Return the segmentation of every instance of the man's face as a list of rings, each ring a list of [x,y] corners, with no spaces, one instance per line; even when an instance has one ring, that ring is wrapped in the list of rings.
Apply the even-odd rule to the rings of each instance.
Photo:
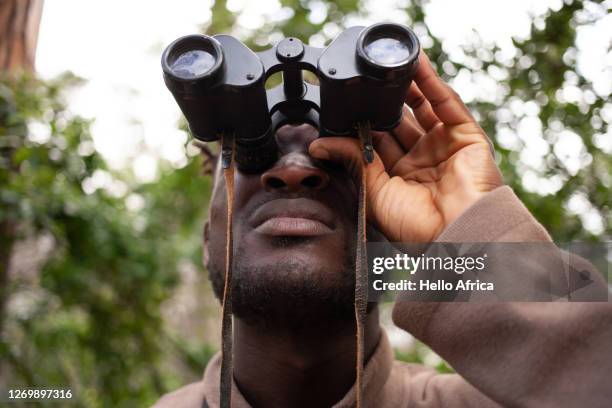
[[[357,194],[355,185],[345,170],[313,160],[308,154],[308,145],[318,137],[318,131],[310,125],[286,126],[280,128],[276,135],[280,158],[274,166],[260,174],[235,173],[235,188],[233,234],[234,243],[233,296],[233,310],[236,315],[248,321],[284,327],[296,324],[310,324],[323,316],[334,319],[352,319]],[[223,290],[227,204],[225,184],[221,171],[217,169],[216,181],[212,196],[206,246],[208,251],[207,264],[215,292],[219,298]]]

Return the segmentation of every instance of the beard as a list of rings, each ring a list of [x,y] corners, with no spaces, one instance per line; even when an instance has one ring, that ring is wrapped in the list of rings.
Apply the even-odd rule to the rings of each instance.
[[[354,322],[354,307],[355,269],[354,246],[348,242],[343,253],[344,261],[340,270],[323,270],[313,264],[297,259],[289,259],[271,264],[255,264],[248,259],[247,250],[239,245],[234,252],[232,284],[232,313],[247,324],[270,330],[301,332],[317,327],[332,327],[340,323],[344,324]],[[224,288],[224,256],[211,256],[208,268],[210,280],[217,299],[222,299]],[[302,244],[305,238],[278,238],[275,243],[279,250]]]

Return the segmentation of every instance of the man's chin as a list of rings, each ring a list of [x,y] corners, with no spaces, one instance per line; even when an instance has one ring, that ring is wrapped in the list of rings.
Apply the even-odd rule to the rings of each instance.
[[[232,294],[233,299],[232,308],[234,315],[249,324],[269,329],[298,331],[315,326],[324,326],[353,320],[354,276],[350,267],[350,258],[333,268],[324,265],[324,261],[305,255],[303,249],[288,257],[284,256],[294,251],[287,249],[282,250],[285,254],[270,255],[266,253],[268,259],[249,259],[238,251],[234,260]],[[217,298],[223,293],[223,269],[215,268],[211,264],[210,275]],[[333,261],[338,264],[338,258]]]
[[[338,285],[342,279],[347,279],[348,275],[352,276],[352,268],[348,268],[342,257],[327,257],[313,256],[311,252],[296,248],[284,248],[277,251],[260,256],[250,261],[248,268],[250,275],[277,285],[294,285],[299,287],[313,285],[324,288],[329,286],[331,291]],[[237,264],[234,262],[235,270]],[[278,282],[281,278],[283,282]]]

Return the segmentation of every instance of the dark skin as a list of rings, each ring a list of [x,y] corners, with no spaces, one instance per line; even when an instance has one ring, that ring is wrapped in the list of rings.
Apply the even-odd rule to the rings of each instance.
[[[354,251],[357,192],[363,151],[355,138],[317,138],[317,131],[306,125],[279,129],[277,137],[281,156],[279,162],[265,173],[254,175],[236,174],[234,213],[234,277],[243,282],[243,289],[253,284],[268,295],[263,300],[252,294],[247,300],[258,308],[235,308],[234,377],[242,393],[253,406],[280,407],[326,407],[338,402],[350,389],[355,379],[355,319],[345,312],[334,313],[345,304],[353,304],[346,283],[355,277],[350,273],[355,267],[346,261]],[[456,93],[439,78],[426,56],[421,53],[419,67],[408,95],[402,121],[392,132],[374,133],[375,161],[366,167],[368,222],[393,242],[431,242],[463,212],[486,194],[502,184],[501,175],[493,159],[487,137]],[[217,176],[210,209],[210,220],[205,229],[205,260],[218,296],[224,256],[226,201],[225,186],[221,177]],[[378,312],[375,307],[368,315],[365,330],[366,359],[372,355],[380,337]],[[279,316],[266,322],[263,310]],[[337,293],[345,303],[333,303]],[[312,314],[301,314],[297,312],[312,309]]]
[[[303,259],[310,267],[292,271],[285,279],[314,280],[333,289],[337,284],[336,278],[328,275],[347,268],[341,255],[354,250],[346,245],[346,241],[354,241],[357,194],[354,183],[346,171],[312,159],[308,153],[308,146],[319,134],[311,125],[281,127],[276,136],[281,156],[276,165],[262,174],[251,175],[235,172],[234,231],[235,248],[246,247],[246,251],[235,250],[235,256],[244,257],[240,263],[266,266]],[[355,382],[355,324],[352,312],[347,316],[331,318],[325,315],[317,319],[317,328],[299,327],[287,328],[273,322],[263,330],[258,324],[236,315],[234,321],[234,379],[246,399],[255,407],[304,407],[331,406],[342,398]],[[225,238],[226,195],[224,179],[218,173],[210,208],[210,220],[206,228],[205,262],[210,266],[212,260],[223,262]],[[372,309],[366,319],[365,353],[367,358],[373,353],[380,337],[380,329],[377,309]],[[294,237],[299,240],[294,244],[278,244],[279,237]],[[268,220],[268,226],[257,228],[264,218]],[[350,269],[345,279],[352,279]],[[266,279],[265,274],[258,279]]]

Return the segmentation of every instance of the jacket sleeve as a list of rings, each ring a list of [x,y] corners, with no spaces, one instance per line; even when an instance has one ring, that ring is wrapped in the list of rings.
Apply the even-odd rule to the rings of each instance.
[[[473,388],[504,407],[612,407],[612,302],[534,302],[470,303],[414,302],[399,296],[393,311],[393,320],[397,326],[407,331],[428,345],[451,365],[462,378],[441,375],[421,384],[422,389],[416,395],[437,395],[456,402],[453,406],[479,406]],[[509,187],[505,186],[494,190],[470,208],[442,233],[438,242],[551,242],[549,235],[527,210]],[[562,267],[542,271],[544,263],[534,264],[520,258],[512,260],[515,269],[532,274],[564,274]],[[593,266],[579,256],[557,256],[581,270],[587,269],[598,275]],[[608,297],[607,283],[602,279],[593,283]]]

